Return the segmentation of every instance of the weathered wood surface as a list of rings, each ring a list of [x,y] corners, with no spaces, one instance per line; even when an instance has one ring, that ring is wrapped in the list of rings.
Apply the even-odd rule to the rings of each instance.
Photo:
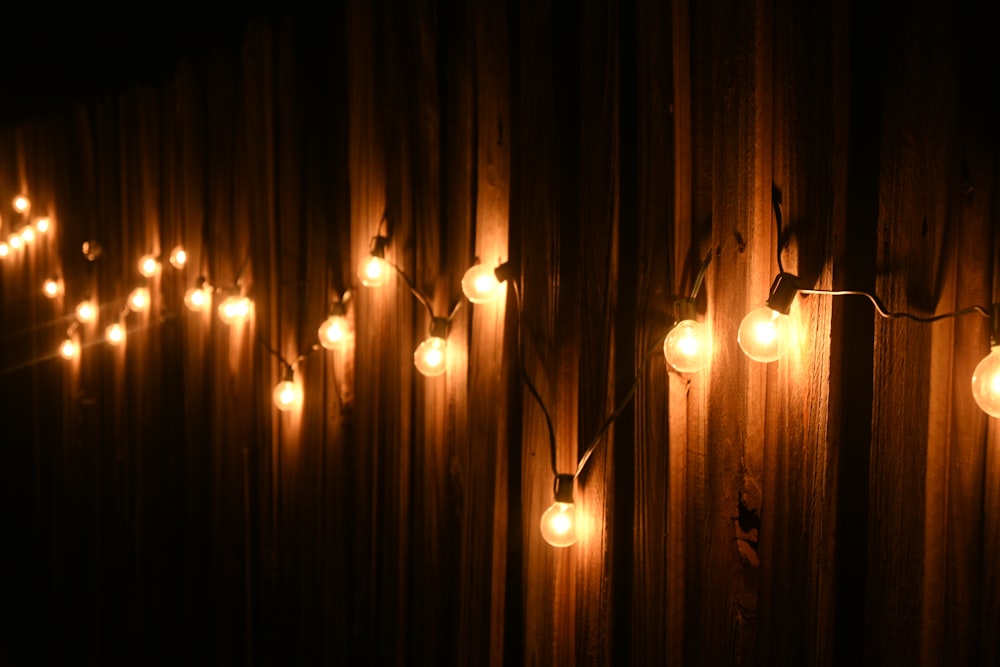
[[[6,455],[0,485],[10,545],[0,563],[12,577],[0,651],[42,662],[393,664],[995,664],[1000,613],[1000,459],[996,424],[972,402],[968,377],[988,348],[988,324],[977,314],[930,324],[878,318],[863,298],[804,295],[795,300],[798,340],[783,360],[764,366],[744,357],[734,335],[746,310],[762,303],[780,263],[811,288],[874,290],[891,309],[928,315],[991,302],[1000,291],[996,192],[1000,99],[989,83],[999,58],[978,4],[890,3],[862,13],[839,3],[751,2],[351,2],[312,15],[252,21],[239,46],[189,56],[167,77],[0,130],[1,238],[21,224],[6,203],[24,191],[57,222],[52,234],[0,264],[0,416]],[[451,322],[448,374],[426,379],[412,367],[412,351],[428,333],[429,315],[400,275],[378,290],[358,286],[355,269],[379,234],[389,237],[387,256],[444,317],[462,300],[459,282],[470,264],[512,261],[517,277],[497,304],[461,305]],[[668,369],[657,348],[706,253],[712,258],[696,307],[714,337],[714,357],[704,372],[682,375]],[[636,391],[579,476],[574,494],[586,528],[575,547],[553,550],[540,537],[537,520],[552,500],[553,472],[571,473],[608,414],[631,393]],[[99,339],[135,284],[138,255],[167,252],[184,242],[191,263],[152,278],[153,310],[128,316],[127,346],[110,350]],[[198,276],[251,294],[255,316],[240,328],[183,309],[181,298]],[[77,300],[99,298],[103,320],[80,328],[85,354],[68,365],[53,356]],[[318,325],[348,288],[355,339],[343,352],[314,349]],[[284,362],[293,363],[307,396],[300,410],[279,414],[269,399]],[[520,378],[518,338],[526,368],[553,420],[556,447],[554,472],[544,414]],[[65,277],[66,295],[48,302],[37,289],[52,272]],[[98,262],[85,261],[79,247],[94,238],[105,248]],[[21,642],[37,626],[45,629],[44,649]],[[774,194],[780,195],[783,233],[776,234]]]

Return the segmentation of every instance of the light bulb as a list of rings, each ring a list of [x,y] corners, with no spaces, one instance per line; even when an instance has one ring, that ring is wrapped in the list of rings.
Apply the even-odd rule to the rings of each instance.
[[[4,258],[8,256],[10,252],[10,247],[8,243],[4,242],[0,242],[0,258]]]
[[[272,397],[274,404],[279,410],[286,411],[291,410],[302,404],[303,394],[301,386],[292,380],[284,380],[276,385],[272,393]]]
[[[543,513],[540,523],[540,527],[543,538],[549,544],[555,547],[569,547],[578,540],[577,529],[577,520],[575,506],[573,502],[562,502],[556,501]]]
[[[369,287],[378,287],[384,285],[388,280],[390,273],[390,268],[387,262],[382,258],[374,255],[370,255],[362,261],[359,267],[358,275],[363,285]]]
[[[335,349],[341,345],[347,338],[349,334],[349,324],[346,318],[342,315],[330,315],[320,326],[318,330],[318,336],[320,344],[327,349]]]
[[[19,213],[23,213],[27,211],[30,207],[30,200],[26,197],[22,195],[16,196],[13,201],[13,209]]]
[[[202,312],[206,307],[210,306],[211,298],[211,293],[210,288],[204,287],[192,287],[187,290],[184,297],[185,304],[192,312]]]
[[[461,285],[464,294],[471,303],[484,303],[494,300],[499,293],[500,283],[497,278],[493,267],[477,264],[468,269],[462,278]]]
[[[144,312],[148,310],[150,305],[150,293],[148,289],[144,287],[137,287],[129,295],[127,304],[129,309],[135,312]]]
[[[430,377],[438,376],[444,373],[446,369],[446,342],[443,338],[432,336],[423,341],[416,349],[414,355],[414,363],[418,371],[424,375]]]
[[[55,278],[48,278],[43,285],[43,292],[47,298],[53,299],[62,294],[63,290],[61,281]]]
[[[686,373],[692,373],[700,371],[707,363],[711,356],[711,339],[705,326],[695,320],[682,320],[673,327],[665,338],[663,346],[664,355],[668,363],[679,372]]]
[[[160,267],[160,262],[152,255],[143,255],[138,262],[138,270],[141,275],[148,278],[154,276]]]
[[[20,234],[14,233],[16,234],[11,234],[8,238],[8,244],[11,249],[15,250],[20,249],[23,245],[23,240]]]
[[[75,309],[75,313],[78,320],[83,323],[91,322],[95,320],[97,313],[94,304],[89,301],[83,301],[78,304]]]
[[[23,243],[27,245],[35,241],[36,236],[34,226],[28,225],[22,229],[20,233],[20,237]]]
[[[46,217],[38,219],[35,223],[35,228],[39,233],[44,234],[48,232],[50,228],[50,219]]]
[[[69,360],[76,358],[79,354],[79,346],[75,341],[70,338],[68,338],[63,341],[59,347],[59,353],[62,358]]]
[[[250,308],[250,302],[248,298],[239,296],[229,296],[220,303],[218,310],[219,316],[224,323],[232,325],[233,324],[241,323],[248,317]]]
[[[174,268],[179,269],[183,268],[186,264],[187,260],[187,254],[185,250],[182,246],[178,245],[171,252],[169,258],[169,262]]]
[[[124,327],[119,323],[114,323],[106,328],[105,333],[105,338],[107,342],[113,345],[118,345],[124,342],[126,335]]]
[[[788,316],[766,306],[762,306],[751,311],[743,318],[738,331],[738,341],[741,348],[748,357],[756,361],[767,363],[777,360],[784,355],[788,348],[791,329]]]
[[[1000,345],[992,345],[990,354],[980,361],[974,371],[972,378],[972,385],[973,397],[980,408],[992,417],[1000,417]]]

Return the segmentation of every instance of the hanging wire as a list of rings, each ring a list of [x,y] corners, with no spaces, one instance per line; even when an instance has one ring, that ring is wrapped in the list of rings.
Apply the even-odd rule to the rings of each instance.
[[[517,330],[517,353],[519,368],[525,385],[543,413],[548,433],[550,453],[550,463],[553,474],[558,477],[556,441],[551,417],[538,391],[527,372],[524,361],[524,352],[522,342],[522,326],[523,314],[521,294],[518,281],[511,277],[510,282],[514,289],[518,317]]]
[[[705,277],[712,255],[712,251],[709,250],[704,259],[694,281],[689,301],[693,303],[696,299]]]
[[[781,193],[779,189],[772,185],[772,205],[776,222],[777,236],[776,246],[777,252],[777,265],[780,273],[784,273],[782,257],[782,249],[784,244],[782,238],[783,230],[781,208]]]
[[[397,273],[404,281],[413,295],[426,309],[432,321],[435,317],[434,311],[429,299],[421,292],[417,288],[413,280],[396,264],[385,260]]]
[[[956,311],[930,316],[921,316],[905,312],[897,312],[889,311],[877,296],[864,291],[844,290],[836,290],[800,289],[799,292],[803,294],[810,294],[836,296],[862,296],[866,298],[873,304],[876,311],[880,316],[886,319],[907,319],[922,323],[929,323],[945,319],[973,313],[978,313],[990,319],[991,315],[987,309],[981,306],[972,306]]]

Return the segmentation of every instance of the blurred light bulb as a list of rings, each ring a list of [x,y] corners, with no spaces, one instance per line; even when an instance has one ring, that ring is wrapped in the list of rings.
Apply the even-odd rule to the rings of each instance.
[[[25,245],[32,243],[36,239],[35,228],[31,225],[27,225],[22,229],[20,233],[20,237],[22,241]]]
[[[464,294],[471,303],[484,303],[495,300],[500,290],[500,283],[497,278],[494,267],[478,264],[468,269],[462,278],[461,285]]]
[[[432,336],[423,341],[416,349],[414,355],[414,363],[418,371],[424,375],[430,377],[438,376],[444,373],[446,369],[446,342],[443,338]]]
[[[540,527],[543,538],[549,544],[555,547],[569,547],[578,540],[577,529],[577,520],[575,506],[572,502],[562,502],[556,501],[543,513],[540,523]]]
[[[78,320],[83,323],[91,322],[95,320],[97,314],[96,307],[89,301],[83,301],[78,304],[75,309],[75,313]]]
[[[4,258],[8,256],[10,252],[10,247],[8,243],[4,242],[0,242],[0,258]]]
[[[349,335],[350,329],[347,319],[342,315],[330,315],[320,326],[318,330],[318,336],[320,344],[327,349],[334,349],[342,345]]]
[[[241,323],[248,317],[250,308],[250,302],[248,298],[239,296],[229,296],[220,303],[218,310],[219,316],[224,323],[229,325]]]
[[[23,240],[20,234],[14,233],[16,234],[11,234],[8,238],[8,244],[11,249],[15,250],[20,249],[23,245]]]
[[[55,298],[63,293],[62,282],[55,278],[48,278],[43,285],[43,292],[45,296],[51,299]]]
[[[35,223],[35,228],[39,233],[44,234],[48,232],[50,228],[50,218],[45,217],[38,219]]]
[[[125,330],[120,323],[114,323],[106,328],[105,333],[105,338],[107,342],[113,345],[118,345],[125,341]]]
[[[766,306],[762,306],[749,312],[741,322],[738,332],[738,341],[741,348],[748,357],[754,360],[765,363],[775,361],[784,355],[788,348],[791,329],[789,322],[789,316],[778,312]]]
[[[129,295],[127,304],[129,309],[135,312],[145,312],[149,309],[150,303],[150,293],[147,287],[137,287]]]
[[[16,196],[13,201],[13,209],[19,213],[23,213],[27,211],[30,207],[30,200],[26,197],[22,195]]]
[[[174,247],[169,257],[169,262],[174,268],[179,269],[183,268],[186,264],[187,260],[187,254],[185,250],[182,246],[179,245]]]
[[[390,268],[387,262],[383,258],[371,255],[363,260],[359,266],[358,275],[363,285],[369,287],[378,287],[384,285],[388,280],[390,273]]]
[[[184,303],[192,312],[201,312],[210,306],[211,298],[211,292],[209,287],[192,287],[187,290],[184,297]]]
[[[301,386],[292,380],[284,380],[276,385],[272,393],[272,397],[274,404],[279,410],[286,411],[291,410],[301,405],[303,398],[303,394]]]
[[[75,341],[70,338],[68,338],[63,341],[59,347],[59,353],[62,358],[69,360],[76,358],[79,354],[79,346]]]
[[[980,361],[974,371],[972,378],[972,385],[973,397],[980,408],[989,415],[993,417],[1000,417],[1000,345],[992,345],[990,354]]]
[[[663,346],[664,355],[668,363],[679,372],[686,373],[692,373],[700,371],[708,362],[711,356],[711,339],[705,326],[695,320],[682,320],[673,327],[665,338]]]
[[[160,267],[160,262],[152,255],[143,255],[138,262],[138,270],[141,275],[148,278],[154,276]]]

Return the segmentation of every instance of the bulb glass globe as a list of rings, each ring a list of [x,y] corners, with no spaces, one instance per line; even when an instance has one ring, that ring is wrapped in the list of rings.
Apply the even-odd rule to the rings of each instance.
[[[154,276],[160,267],[159,261],[153,255],[145,255],[138,261],[138,270],[141,275],[148,278]]]
[[[0,242],[0,258],[4,258],[8,256],[10,252],[10,247],[8,243],[4,242]]]
[[[149,309],[150,303],[150,293],[147,287],[137,287],[129,295],[127,304],[129,309],[135,312],[145,312]]]
[[[382,258],[372,255],[370,255],[361,262],[359,266],[358,275],[363,285],[370,287],[378,287],[384,285],[388,280],[390,272],[390,268],[387,262]]]
[[[69,360],[76,358],[79,353],[79,347],[77,343],[68,337],[67,339],[62,342],[59,348],[59,353],[62,358]]]
[[[318,336],[320,344],[326,349],[335,349],[341,346],[346,340],[349,334],[349,325],[345,317],[338,315],[332,315],[321,324],[318,330]]]
[[[91,322],[95,320],[97,312],[95,306],[89,301],[83,301],[76,306],[75,313],[78,320],[83,323]]]
[[[206,288],[191,287],[187,290],[184,297],[184,302],[188,309],[194,312],[201,312],[207,308],[210,304],[211,298],[211,292]]]
[[[230,296],[223,300],[218,309],[219,316],[222,321],[227,324],[234,324],[243,322],[249,316],[250,302],[246,297],[234,296]]]
[[[500,284],[496,277],[494,268],[480,264],[474,266],[467,270],[462,279],[461,286],[466,298],[472,303],[485,303],[495,299],[499,291]]]
[[[439,337],[432,336],[423,341],[416,349],[414,355],[414,363],[418,371],[424,375],[430,377],[438,376],[444,373],[446,369],[446,341]]]
[[[756,361],[767,363],[777,360],[784,355],[788,348],[791,331],[789,316],[778,312],[766,306],[762,306],[749,312],[741,322],[738,332],[738,341],[741,348],[748,357]]]
[[[106,328],[105,335],[107,342],[113,345],[118,345],[125,341],[125,329],[118,323],[114,323]]]
[[[38,219],[35,223],[35,227],[38,232],[43,234],[47,233],[50,228],[50,219],[46,217]]]
[[[19,213],[23,213],[27,211],[30,207],[30,201],[26,196],[20,195],[15,197],[13,201],[13,208]]]
[[[185,250],[182,246],[178,246],[174,247],[169,257],[169,261],[172,266],[177,269],[181,269],[186,265],[187,259],[187,255]]]
[[[272,393],[272,399],[275,405],[279,410],[286,411],[292,410],[301,404],[303,399],[303,394],[301,386],[290,380],[286,380],[278,383],[275,387]]]
[[[43,285],[43,292],[47,298],[53,299],[60,295],[62,291],[62,287],[60,281],[50,278],[45,281]]]
[[[679,372],[686,373],[692,373],[700,371],[708,362],[711,356],[711,341],[706,328],[700,323],[693,320],[683,320],[674,326],[665,338],[663,346],[664,354],[668,363]]]
[[[23,240],[20,234],[14,233],[16,234],[11,234],[8,238],[8,244],[10,248],[15,250],[20,249],[23,245]]]
[[[569,547],[578,540],[577,529],[577,520],[575,507],[574,503],[567,503],[555,501],[542,515],[540,525],[542,535],[546,542],[555,547]]]
[[[36,238],[35,230],[33,226],[29,225],[22,229],[20,233],[20,237],[22,241],[25,245],[31,244]]]
[[[979,362],[973,373],[972,382],[973,397],[980,408],[989,415],[993,417],[1000,417],[1000,345],[994,345],[989,355]]]

